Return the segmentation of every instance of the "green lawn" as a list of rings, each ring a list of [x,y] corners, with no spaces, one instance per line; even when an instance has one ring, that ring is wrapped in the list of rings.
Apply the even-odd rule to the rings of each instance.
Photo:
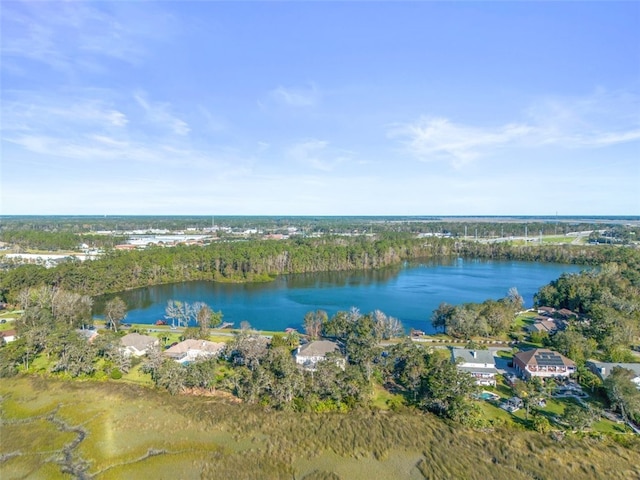
[[[569,237],[562,235],[563,236],[557,235],[559,236],[544,236],[542,237],[543,243],[552,244],[568,244],[572,243],[575,239],[575,237]]]
[[[514,326],[517,330],[522,330],[528,325],[534,323],[534,319],[538,314],[535,312],[525,312],[515,317]]]
[[[404,400],[401,394],[393,394],[388,391],[378,384],[374,384],[373,393],[371,402],[371,406],[380,410],[388,410],[394,405],[400,405],[404,404]]]
[[[118,380],[119,381],[127,382],[136,384],[141,385],[152,386],[153,382],[149,374],[143,373],[140,365],[136,365],[138,366],[133,367],[129,372],[123,375],[122,379]]]

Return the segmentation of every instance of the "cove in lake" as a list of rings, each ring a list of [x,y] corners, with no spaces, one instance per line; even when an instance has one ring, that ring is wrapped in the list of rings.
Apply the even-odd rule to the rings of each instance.
[[[442,302],[457,304],[503,298],[511,287],[516,287],[529,308],[533,303],[533,296],[540,288],[563,274],[581,271],[580,266],[513,261],[492,261],[457,259],[445,262],[409,263],[396,267],[373,271],[343,272],[329,272],[280,276],[272,282],[262,283],[228,284],[204,281],[187,282],[142,288],[117,294],[127,303],[129,311],[125,321],[131,323],[154,324],[157,320],[165,318],[165,308],[169,299],[191,302],[206,302],[215,311],[222,311],[224,322],[233,322],[235,327],[239,327],[241,321],[247,321],[255,328],[261,330],[283,330],[288,327],[302,329],[304,315],[311,310],[324,309],[330,316],[339,311],[357,307],[363,314],[377,309],[400,320],[407,331],[412,328],[433,333],[430,321],[431,313]],[[96,299],[96,313],[101,314],[104,303],[115,294]]]

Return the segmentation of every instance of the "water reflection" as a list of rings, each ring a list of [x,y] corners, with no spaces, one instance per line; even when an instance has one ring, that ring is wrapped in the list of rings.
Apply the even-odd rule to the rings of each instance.
[[[532,304],[534,293],[542,286],[566,272],[578,272],[580,267],[569,265],[468,260],[454,260],[441,262],[415,262],[375,271],[349,272],[328,272],[282,276],[269,283],[227,284],[201,281],[155,286],[118,293],[129,307],[128,322],[151,324],[165,317],[165,307],[169,299],[191,302],[204,301],[216,311],[222,311],[225,321],[234,322],[237,327],[241,321],[249,321],[255,328],[281,330],[288,327],[301,328],[304,316],[309,310],[324,309],[331,315],[355,306],[365,313],[378,309],[401,320],[405,327],[431,331],[429,320],[433,310],[443,301],[454,304],[469,302],[481,302],[489,298],[497,299],[505,296],[509,288],[516,286],[528,305]],[[116,295],[96,298],[94,311],[98,316],[103,312],[105,302]]]

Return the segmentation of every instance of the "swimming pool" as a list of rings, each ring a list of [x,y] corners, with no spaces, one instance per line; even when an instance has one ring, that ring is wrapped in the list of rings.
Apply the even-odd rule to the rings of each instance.
[[[495,400],[499,398],[499,395],[495,394],[491,392],[486,391],[482,391],[479,395],[480,398],[486,400]]]

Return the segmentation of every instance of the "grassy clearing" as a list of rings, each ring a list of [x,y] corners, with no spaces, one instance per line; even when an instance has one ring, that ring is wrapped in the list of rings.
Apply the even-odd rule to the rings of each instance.
[[[514,323],[515,328],[522,330],[527,326],[534,323],[535,316],[537,318],[537,312],[527,311],[516,316]]]
[[[72,453],[73,462],[86,462],[86,474],[98,479],[141,478],[327,479],[336,478],[416,479],[421,478],[482,478],[518,480],[536,478],[623,479],[640,477],[640,440],[625,437],[628,447],[607,439],[568,435],[561,443],[536,433],[499,427],[489,431],[475,431],[446,423],[432,416],[409,410],[404,413],[375,410],[354,411],[347,414],[305,414],[263,410],[252,406],[231,404],[217,398],[177,396],[120,382],[69,382],[29,377],[5,379],[0,385],[2,416],[2,440],[0,449],[0,478],[63,478],[58,450],[75,435],[71,432],[57,430],[43,416],[55,411],[56,418],[70,426],[83,428],[87,436]]]
[[[542,239],[543,243],[548,244],[571,244],[575,239],[576,241],[576,237],[569,237],[562,235],[564,236],[543,236]]]
[[[399,406],[404,404],[404,400],[402,395],[392,393],[387,390],[380,385],[374,384],[372,400],[371,401],[371,406],[380,410],[389,410],[395,406]]]

